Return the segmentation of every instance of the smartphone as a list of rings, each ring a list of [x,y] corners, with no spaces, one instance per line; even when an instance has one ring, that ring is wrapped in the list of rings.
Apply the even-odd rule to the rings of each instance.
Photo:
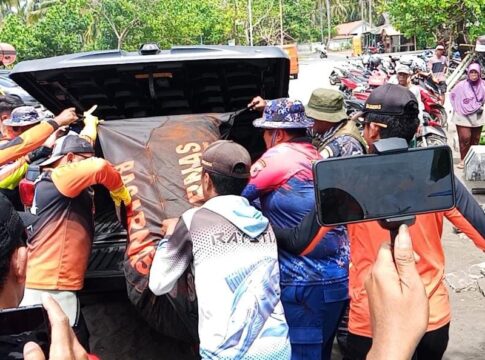
[[[438,146],[425,148],[411,149],[401,152],[330,159],[323,160],[314,164],[313,168],[318,218],[319,223],[324,226],[332,226],[372,220],[388,219],[417,214],[448,210],[455,206],[455,191],[451,149],[446,146]]]
[[[0,310],[0,359],[23,359],[23,348],[26,343],[32,341],[37,343],[42,349],[47,359],[50,345],[50,325],[47,313],[41,304],[32,306],[9,309]]]

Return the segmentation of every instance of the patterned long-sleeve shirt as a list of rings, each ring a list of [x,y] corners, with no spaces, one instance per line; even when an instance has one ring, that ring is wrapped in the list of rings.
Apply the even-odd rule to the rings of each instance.
[[[252,167],[252,177],[242,195],[253,201],[260,198],[263,214],[268,217],[272,225],[283,228],[293,227],[301,221],[304,215],[315,207],[315,201],[312,168],[312,162],[322,159],[319,153],[310,143],[300,142],[291,142],[278,145],[268,150]],[[327,284],[339,281],[346,281],[348,274],[348,256],[349,250],[347,234],[345,227],[339,227],[327,235],[313,252],[304,257],[292,255],[285,251],[279,251],[281,285],[306,285]],[[345,145],[337,149],[341,154],[345,154],[349,151],[353,154],[357,149]],[[363,152],[361,144],[359,153]]]

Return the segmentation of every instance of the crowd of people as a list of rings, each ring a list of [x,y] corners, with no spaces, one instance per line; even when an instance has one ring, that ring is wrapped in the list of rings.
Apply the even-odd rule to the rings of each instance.
[[[170,291],[176,278],[192,263],[194,267],[199,306],[201,341],[200,345],[202,358],[248,358],[268,356],[269,347],[273,348],[270,358],[286,358],[288,346],[282,339],[289,335],[292,359],[329,359],[336,331],[345,314],[350,297],[349,326],[341,348],[345,359],[362,359],[374,357],[378,322],[375,317],[383,314],[372,310],[377,300],[372,298],[367,280],[379,258],[381,245],[390,239],[390,234],[375,221],[332,228],[322,227],[317,223],[311,166],[315,160],[374,152],[374,143],[382,139],[396,137],[411,142],[419,126],[419,105],[413,93],[401,86],[389,84],[374,90],[368,100],[363,114],[364,138],[345,114],[342,97],[336,90],[316,89],[305,107],[300,101],[287,99],[265,100],[257,96],[248,106],[264,113],[253,124],[262,129],[267,152],[249,168],[249,156],[234,158],[222,155],[244,151],[231,143],[213,145],[226,149],[217,157],[207,155],[215,150],[210,146],[202,157],[204,193],[208,202],[202,208],[190,210],[182,216],[182,220],[172,219],[165,222],[168,231],[155,256],[150,275],[150,289],[159,296]],[[444,282],[444,253],[441,243],[444,217],[470,237],[481,250],[485,250],[485,215],[476,201],[458,180],[456,186],[456,207],[449,211],[418,215],[415,224],[408,229],[419,260],[416,267],[428,298],[416,313],[427,314],[422,333],[403,329],[407,335],[416,334],[411,352],[418,359],[441,359],[446,349],[451,318],[447,291]],[[273,231],[278,245],[279,282],[274,281],[274,254],[263,262],[257,247],[274,243]],[[264,294],[270,303],[248,303],[244,312],[240,300],[243,293],[260,301]],[[391,357],[392,349],[381,352],[384,358],[409,358],[407,351]],[[283,307],[288,330],[279,321],[272,323],[264,319],[281,319],[280,300]],[[258,338],[253,327],[256,321],[259,325],[255,331],[265,334],[280,334],[270,339]],[[249,284],[233,283],[234,276],[239,279],[244,273]],[[210,283],[217,292],[207,291],[203,283]],[[265,281],[256,282],[257,268]],[[251,262],[244,254],[253,248]],[[391,305],[384,313],[393,317]],[[225,333],[219,329],[229,322]],[[224,246],[223,250],[214,250],[213,246]],[[249,226],[255,233],[247,232]],[[381,321],[388,325],[390,319]],[[247,177],[247,184],[240,179]]]
[[[348,119],[341,93],[328,89],[315,89],[307,105],[298,100],[254,98],[247,106],[260,114],[252,125],[262,130],[266,151],[254,164],[245,147],[231,141],[219,140],[208,146],[201,158],[204,205],[187,211],[178,218],[165,220],[161,238],[150,269],[149,288],[156,295],[168,294],[188,267],[194,272],[199,314],[200,357],[204,359],[330,359],[336,333],[344,359],[441,359],[446,349],[451,318],[447,290],[444,282],[444,253],[441,241],[444,217],[463,231],[481,250],[485,250],[485,213],[464,185],[456,181],[456,207],[448,211],[417,215],[415,225],[401,227],[394,246],[390,246],[390,234],[375,221],[324,228],[317,221],[312,167],[314,162],[326,159],[375,153],[374,144],[382,139],[398,137],[410,143],[419,128],[420,105],[411,88],[387,83],[373,91],[359,117],[363,127],[363,136],[354,120]],[[50,359],[87,359],[89,349],[88,332],[81,313],[77,292],[82,289],[94,234],[92,186],[99,184],[108,189],[116,206],[130,207],[131,196],[119,173],[107,160],[93,156],[99,119],[88,112],[83,115],[84,129],[78,134],[67,128],[78,119],[74,108],[67,109],[55,118],[43,118],[34,108],[23,106],[7,95],[0,98],[1,131],[4,138],[0,148],[0,250],[0,309],[43,303],[53,327]],[[40,161],[41,172],[36,180],[32,206],[25,211],[18,201],[18,186],[33,161]],[[46,359],[37,344],[27,343],[23,349],[25,360]],[[405,84],[406,69],[402,69],[397,82]]]
[[[0,147],[0,188],[3,214],[11,214],[4,222],[2,230],[2,245],[5,249],[2,260],[2,290],[8,303],[1,306],[7,308],[45,303],[47,310],[51,309],[54,317],[60,307],[76,335],[69,335],[72,344],[80,344],[88,350],[88,333],[81,312],[76,292],[82,289],[94,235],[94,207],[92,186],[98,184],[105,186],[110,192],[114,202],[119,206],[122,201],[128,207],[131,202],[131,197],[117,170],[106,160],[94,157],[94,144],[97,134],[98,119],[87,112],[84,116],[84,129],[78,134],[66,128],[79,119],[74,108],[67,109],[53,119],[43,118],[37,109],[17,103],[14,99],[5,96],[0,98],[0,114],[3,119],[3,141]],[[20,214],[26,220],[22,226],[13,209],[20,210],[19,183],[26,173],[29,163],[47,158],[39,164],[42,170],[40,176],[36,179],[32,205],[28,211]],[[34,347],[29,345],[28,350],[33,353]]]

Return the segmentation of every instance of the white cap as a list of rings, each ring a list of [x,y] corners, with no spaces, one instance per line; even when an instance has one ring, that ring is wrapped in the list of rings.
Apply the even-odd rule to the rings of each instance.
[[[397,74],[402,73],[404,73],[410,75],[412,74],[412,72],[408,66],[404,65],[399,65],[398,67],[397,65],[396,72]]]

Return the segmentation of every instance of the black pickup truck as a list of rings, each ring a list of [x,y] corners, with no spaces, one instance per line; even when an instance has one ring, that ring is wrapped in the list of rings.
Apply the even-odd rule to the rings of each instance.
[[[98,105],[95,115],[109,122],[124,119],[136,119],[142,128],[145,118],[160,116],[211,113],[228,113],[245,108],[248,102],[257,95],[270,99],[288,96],[289,74],[289,59],[281,49],[274,47],[184,46],[162,51],[155,45],[140,47],[140,52],[131,53],[120,51],[99,51],[21,62],[10,72],[10,77],[49,110],[56,114],[65,108],[73,106],[81,113],[94,105]],[[104,359],[170,359],[197,358],[196,348],[170,339],[170,333],[160,334],[153,331],[129,303],[122,264],[126,248],[127,234],[115,215],[114,206],[106,190],[96,187],[95,204],[96,233],[84,288],[81,295],[81,302],[91,335],[90,343],[92,352]],[[256,159],[264,149],[264,144],[258,131],[252,127],[252,121],[258,115],[253,112],[247,112],[236,117],[228,137],[244,145]],[[96,149],[98,156],[103,156],[103,150],[98,141]]]

